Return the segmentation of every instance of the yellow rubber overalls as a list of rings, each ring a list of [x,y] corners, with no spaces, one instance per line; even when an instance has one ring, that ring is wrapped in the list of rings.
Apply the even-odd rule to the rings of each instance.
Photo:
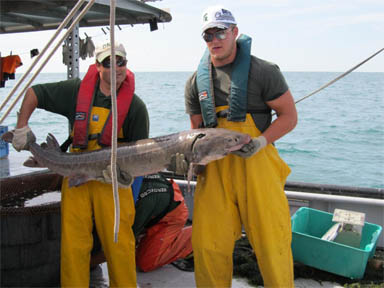
[[[257,257],[258,264],[264,280],[264,285],[268,287],[294,287],[293,266],[291,250],[291,226],[288,202],[284,192],[284,186],[286,178],[290,172],[290,168],[279,156],[274,146],[270,144],[251,157],[247,159],[234,155],[229,155],[222,159],[208,164],[203,174],[198,177],[194,200],[194,207],[192,240],[195,265],[195,277],[197,287],[231,287],[233,266],[232,260],[235,241],[241,236],[242,224]],[[248,134],[252,137],[260,136],[260,132],[256,127],[250,114],[246,114],[246,122],[231,122],[224,118],[218,118],[218,128],[224,128]],[[226,109],[228,106],[216,107],[216,112]]]
[[[93,217],[96,224],[97,232],[100,238],[107,261],[110,283],[110,287],[136,287],[135,244],[135,239],[131,228],[134,222],[135,210],[131,188],[125,189],[119,189],[120,211],[120,226],[118,238],[118,242],[114,244],[114,205],[112,185],[96,181],[90,181],[78,187],[68,188],[68,179],[64,178],[62,186],[61,223],[62,230],[61,235],[61,285],[65,287],[89,287],[90,273],[90,253],[93,246],[92,230],[93,226]],[[89,126],[89,134],[101,133],[109,112],[108,109],[93,106]],[[90,140],[87,151],[101,149],[96,140]]]

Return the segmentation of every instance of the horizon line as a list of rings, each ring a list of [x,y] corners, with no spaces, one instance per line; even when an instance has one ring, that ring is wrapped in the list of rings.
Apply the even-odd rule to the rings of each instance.
[[[161,71],[157,70],[153,71],[143,70],[133,70],[129,69],[134,73],[193,73],[197,70],[189,70],[191,71],[185,70],[167,70]],[[301,70],[281,70],[281,72],[286,73],[343,73],[346,71],[319,71],[307,70],[309,71]],[[350,73],[384,73],[384,71],[353,71]],[[50,72],[41,72],[38,74],[66,74],[67,72],[52,71]],[[22,72],[17,72],[14,74],[25,74]],[[80,73],[85,73],[88,71],[80,71]],[[33,73],[32,71],[30,74]]]

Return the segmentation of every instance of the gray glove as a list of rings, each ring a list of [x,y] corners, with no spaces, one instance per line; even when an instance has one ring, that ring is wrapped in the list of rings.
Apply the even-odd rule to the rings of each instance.
[[[28,150],[29,148],[29,144],[32,143],[36,142],[36,137],[28,126],[24,126],[24,127],[16,129],[13,131],[13,135],[12,144],[16,151],[20,152],[22,150]]]
[[[171,160],[169,166],[168,164],[167,170],[174,172],[176,174],[181,175],[185,175],[188,173],[189,165],[189,164],[185,158],[184,154],[178,153],[171,155]]]
[[[231,153],[244,158],[248,158],[250,157],[258,152],[267,145],[267,141],[265,137],[263,136],[253,138],[249,143],[245,144],[240,150],[238,150]]]
[[[117,172],[117,180],[119,187],[125,188],[129,188],[133,182],[134,179],[130,173],[121,170],[117,164],[116,168]],[[103,177],[98,179],[102,182],[110,184],[112,183],[112,176],[111,165],[108,165],[106,169],[102,171],[103,175]]]

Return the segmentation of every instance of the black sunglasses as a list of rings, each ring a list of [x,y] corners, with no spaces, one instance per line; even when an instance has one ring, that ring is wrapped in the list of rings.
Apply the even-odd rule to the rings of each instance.
[[[228,29],[223,29],[218,31],[217,31],[213,33],[203,32],[202,36],[205,41],[208,42],[212,42],[215,36],[218,40],[225,40],[227,36],[227,33],[226,33]]]
[[[119,58],[116,60],[116,64],[119,68],[120,67],[126,66],[127,62],[127,60],[123,58]],[[103,60],[101,63],[104,68],[109,68],[111,67],[111,63],[110,58],[106,58],[108,59]]]

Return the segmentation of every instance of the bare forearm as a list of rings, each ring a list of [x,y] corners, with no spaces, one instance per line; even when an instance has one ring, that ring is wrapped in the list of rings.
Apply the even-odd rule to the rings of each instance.
[[[268,128],[262,135],[267,139],[267,144],[272,143],[276,141],[288,133],[293,130],[297,123],[297,118],[296,116],[287,114],[289,115],[282,115],[280,116],[274,121],[272,123]]]
[[[31,115],[36,108],[38,104],[37,96],[32,88],[29,88],[26,93],[21,106],[18,117],[16,128],[21,128],[27,125],[28,125],[28,121]]]
[[[295,105],[294,100],[289,90],[287,92],[277,99],[266,103],[277,113],[277,117],[268,128],[268,129],[264,131],[263,135],[267,140],[268,144],[273,142],[279,139],[292,130],[293,130],[297,123],[297,113]]]
[[[193,129],[195,129],[199,128],[200,125],[203,121],[202,115],[200,114],[193,114],[195,115],[190,115],[191,127]]]

